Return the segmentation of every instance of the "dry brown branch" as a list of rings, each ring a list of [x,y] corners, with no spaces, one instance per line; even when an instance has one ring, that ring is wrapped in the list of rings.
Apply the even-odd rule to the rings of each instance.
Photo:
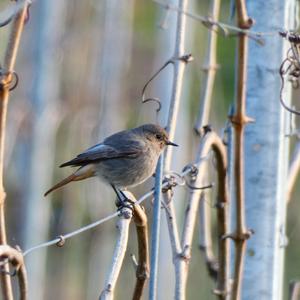
[[[5,207],[5,198],[6,196],[3,183],[4,152],[7,109],[10,86],[12,80],[15,62],[21,36],[23,30],[24,22],[27,12],[27,1],[25,1],[22,9],[15,15],[5,54],[3,65],[0,76],[0,244],[3,245],[7,244],[4,209]],[[1,276],[1,282],[4,300],[9,300],[13,298],[10,276],[3,274]],[[5,271],[9,271],[8,265],[4,265]]]
[[[300,143],[299,141],[295,147],[291,161],[288,172],[287,183],[287,203],[289,203],[290,202],[294,186],[295,186],[296,180],[298,176],[300,169]]]
[[[203,126],[208,125],[209,117],[210,113],[211,101],[213,90],[216,72],[218,67],[217,62],[217,32],[214,30],[209,30],[208,33],[208,42],[205,60],[203,68],[205,75],[203,86],[200,97],[200,110],[194,128],[197,133],[201,135],[201,130]],[[213,0],[211,3],[211,7],[210,11],[209,16],[212,22],[218,21],[221,1],[219,0]],[[214,25],[210,27],[214,29]]]
[[[15,249],[7,245],[1,245],[0,248],[0,261],[7,261],[12,264],[16,271],[17,276],[18,274],[19,284],[20,300],[26,300],[27,298],[28,287],[27,276],[25,267],[22,253]],[[5,262],[4,266],[8,264],[6,263]]]
[[[143,209],[139,204],[135,204],[134,209],[133,219],[136,226],[138,242],[138,262],[136,272],[136,283],[134,292],[133,296],[133,300],[137,300],[141,299],[146,282],[149,277],[149,251],[148,230],[148,226],[147,217]]]
[[[298,281],[294,281],[290,283],[289,288],[289,298],[287,299],[292,300],[299,300],[300,298],[300,282]]]
[[[234,279],[232,293],[232,299],[240,299],[241,295],[241,286],[242,282],[244,261],[246,246],[246,241],[250,236],[250,232],[246,229],[245,212],[244,177],[244,130],[245,126],[250,120],[246,114],[246,86],[247,78],[246,74],[247,70],[248,48],[248,35],[241,33],[238,39],[237,84],[237,92],[235,110],[235,114],[231,116],[231,120],[234,131],[234,153],[233,157],[234,165],[234,176],[236,208],[236,227],[235,232],[230,236],[234,239],[235,245],[235,260]],[[246,5],[244,0],[236,0],[237,14],[238,24],[240,28],[249,29],[253,23],[252,19],[247,16]]]
[[[228,204],[227,169],[227,159],[225,147],[220,137],[216,134],[214,132],[208,131],[200,143],[199,150],[197,154],[196,160],[198,163],[194,165],[198,171],[197,175],[193,181],[193,185],[198,186],[202,184],[206,174],[206,167],[201,158],[206,157],[211,150],[214,152],[217,164],[216,168],[218,175],[218,189],[217,196],[218,232],[218,260],[219,266],[217,276],[217,287],[215,292],[220,299],[225,299],[228,293],[228,282],[229,278],[228,274],[229,268],[229,242],[223,237],[227,235],[229,223],[228,216]],[[183,285],[182,290],[185,291],[188,272],[189,261],[191,256],[191,249],[199,202],[202,190],[192,189],[185,215],[182,238],[182,242],[181,242],[183,251],[177,259],[179,265],[181,284]]]

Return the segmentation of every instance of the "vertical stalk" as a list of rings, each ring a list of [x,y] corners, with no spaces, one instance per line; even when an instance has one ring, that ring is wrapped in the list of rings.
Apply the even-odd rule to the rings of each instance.
[[[245,126],[250,120],[246,115],[246,93],[247,71],[248,49],[248,36],[245,34],[240,34],[238,38],[237,63],[237,88],[236,97],[235,112],[231,119],[234,132],[234,154],[233,158],[234,176],[236,208],[236,228],[233,237],[235,244],[235,260],[234,279],[232,293],[232,299],[240,299],[241,295],[241,287],[243,274],[243,270],[246,246],[246,240],[250,237],[250,233],[247,231],[245,217],[245,201],[244,178],[244,130]],[[249,18],[247,14],[246,5],[244,0],[236,0],[238,26],[243,29],[249,29],[252,24],[252,19]]]
[[[11,31],[6,49],[2,72],[0,86],[0,244],[7,244],[5,221],[5,215],[4,211],[5,207],[5,199],[6,195],[3,183],[4,154],[5,136],[6,124],[7,108],[9,96],[9,85],[12,78],[12,73],[14,69],[17,53],[23,28],[27,10],[27,1],[24,1],[24,5],[14,18]],[[1,283],[3,291],[4,300],[13,299],[11,283],[10,277],[2,273],[1,276]],[[8,266],[5,264],[5,271],[8,271]]]
[[[199,114],[195,123],[194,128],[197,133],[201,133],[203,126],[208,125],[210,113],[211,103],[213,90],[215,79],[216,72],[218,67],[217,64],[217,32],[214,30],[208,30],[208,36],[207,49],[203,68],[205,76],[200,96],[200,107]],[[218,21],[221,3],[221,0],[212,0],[211,5],[209,16],[212,21]],[[214,29],[214,27],[211,28]]]
[[[161,202],[162,196],[161,189],[162,191],[163,168],[163,154],[159,159],[156,171],[155,184],[155,193],[153,211],[153,218],[151,238],[151,255],[150,262],[151,264],[150,271],[149,300],[157,300],[157,284],[158,270],[159,248],[160,231],[161,211]]]
[[[113,300],[115,292],[116,285],[123,263],[125,255],[127,248],[129,232],[129,227],[132,217],[132,211],[127,208],[122,208],[117,225],[118,232],[118,236],[113,255],[112,262],[110,269],[107,275],[105,283],[105,287],[100,295],[99,300]]]
[[[184,70],[187,62],[183,59],[176,59],[174,62],[174,74],[172,92],[168,115],[167,126],[167,131],[168,131],[170,140],[174,139],[181,94],[182,90]],[[173,255],[173,261],[175,265],[175,299],[185,299],[185,295],[183,292],[180,280],[178,266],[175,262],[176,258],[181,254],[182,250],[180,246],[180,242],[174,205],[172,201],[170,193],[166,193],[164,197],[167,204],[168,202],[168,211],[166,211],[167,220]],[[180,58],[184,56],[184,47],[186,23],[186,16],[178,12],[177,16],[176,37],[174,53],[174,58]],[[171,166],[172,152],[174,150],[168,147],[164,157],[163,173],[169,171]],[[189,0],[178,0],[178,6],[181,10],[185,10]]]

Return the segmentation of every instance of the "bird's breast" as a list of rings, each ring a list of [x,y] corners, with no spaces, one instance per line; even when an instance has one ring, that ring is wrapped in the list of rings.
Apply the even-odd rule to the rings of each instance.
[[[159,154],[158,152],[153,150],[148,147],[145,151],[142,152],[134,158],[122,158],[110,159],[100,162],[96,166],[96,174],[102,178],[109,183],[113,184],[119,188],[124,188],[134,186],[139,184],[143,182],[147,179],[154,174]]]

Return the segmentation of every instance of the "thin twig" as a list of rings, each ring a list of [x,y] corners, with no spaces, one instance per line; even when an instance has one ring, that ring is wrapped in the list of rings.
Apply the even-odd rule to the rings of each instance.
[[[19,286],[20,300],[25,300],[27,299],[28,287],[27,276],[25,267],[22,253],[16,249],[13,248],[7,245],[0,245],[0,261],[4,260],[10,262],[15,269],[19,280]],[[7,263],[3,264],[7,266]]]
[[[298,141],[295,147],[292,157],[288,172],[287,183],[287,203],[290,203],[291,198],[293,190],[293,189],[295,186],[296,180],[299,174],[300,168],[300,141]]]
[[[208,125],[209,119],[212,96],[216,72],[218,67],[217,62],[217,34],[214,30],[210,30],[208,34],[208,41],[206,53],[203,70],[205,72],[205,76],[204,81],[202,87],[200,98],[200,109],[194,128],[197,133],[201,135],[201,130],[203,126]],[[219,16],[221,1],[219,0],[213,0],[211,3],[211,7],[209,15],[212,21],[215,22],[218,20]]]
[[[134,208],[133,220],[136,226],[138,242],[138,261],[136,271],[136,283],[134,292],[132,300],[137,300],[141,299],[145,286],[146,282],[149,277],[149,252],[148,229],[148,225],[147,216],[144,211],[142,207],[135,203]]]
[[[236,226],[235,233],[231,235],[235,243],[235,260],[234,279],[232,291],[232,299],[241,299],[241,289],[243,273],[246,245],[246,241],[250,236],[250,232],[246,229],[245,210],[244,179],[244,129],[246,124],[251,121],[249,117],[246,116],[246,86],[247,78],[246,74],[247,70],[248,48],[248,36],[245,34],[241,34],[238,39],[238,59],[237,63],[238,67],[237,74],[237,92],[235,110],[234,115],[230,117],[234,131],[234,154],[233,158],[234,164],[234,175],[236,208]],[[238,26],[243,29],[249,29],[253,23],[252,19],[248,17],[244,0],[236,0]]]
[[[105,282],[105,286],[104,290],[100,294],[99,300],[107,300],[114,299],[114,293],[116,285],[117,279],[118,279],[123,262],[127,247],[129,230],[129,226],[131,221],[132,215],[132,211],[126,207],[121,209],[118,222],[117,227],[119,234],[116,244],[113,256],[113,260]],[[126,193],[126,197],[127,195],[130,193]]]
[[[11,33],[10,34],[3,64],[3,72],[1,72],[0,81],[0,244],[4,245],[7,244],[4,209],[6,196],[3,183],[4,152],[6,122],[7,110],[9,95],[9,88],[16,59],[18,49],[26,15],[28,4],[26,0],[23,4],[22,9],[15,16],[12,25]],[[4,300],[8,300],[13,299],[13,295],[12,290],[10,276],[1,273],[1,282]],[[5,264],[5,271],[9,272],[9,267]]]
[[[218,260],[219,266],[217,276],[217,287],[215,292],[219,299],[225,299],[228,293],[229,284],[228,283],[229,278],[228,274],[229,268],[229,245],[227,240],[222,238],[228,234],[229,223],[228,216],[228,203],[229,199],[228,195],[227,178],[227,159],[225,147],[221,139],[213,132],[207,132],[200,144],[197,156],[197,161],[199,162],[199,158],[202,157],[207,156],[211,149],[214,153],[217,161],[216,167],[218,178],[217,208],[218,214]],[[183,294],[185,294],[186,285],[188,273],[189,262],[191,255],[191,251],[194,231],[199,203],[200,197],[202,192],[198,190],[191,190],[188,204],[185,215],[181,244],[183,252],[178,258],[176,262],[179,265],[180,275]],[[198,172],[192,183],[196,185],[201,185],[206,175],[206,165],[200,162],[201,163],[195,164]]]

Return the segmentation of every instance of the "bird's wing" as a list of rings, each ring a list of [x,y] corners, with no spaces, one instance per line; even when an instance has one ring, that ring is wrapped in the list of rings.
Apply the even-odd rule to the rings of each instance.
[[[134,158],[144,151],[145,151],[144,142],[130,139],[124,140],[120,139],[118,140],[114,140],[110,144],[110,140],[106,140],[102,143],[96,145],[88,149],[79,155],[75,158],[63,164],[59,167],[72,166],[81,166],[86,165],[90,163],[96,163],[100,161],[111,159],[122,158]]]

